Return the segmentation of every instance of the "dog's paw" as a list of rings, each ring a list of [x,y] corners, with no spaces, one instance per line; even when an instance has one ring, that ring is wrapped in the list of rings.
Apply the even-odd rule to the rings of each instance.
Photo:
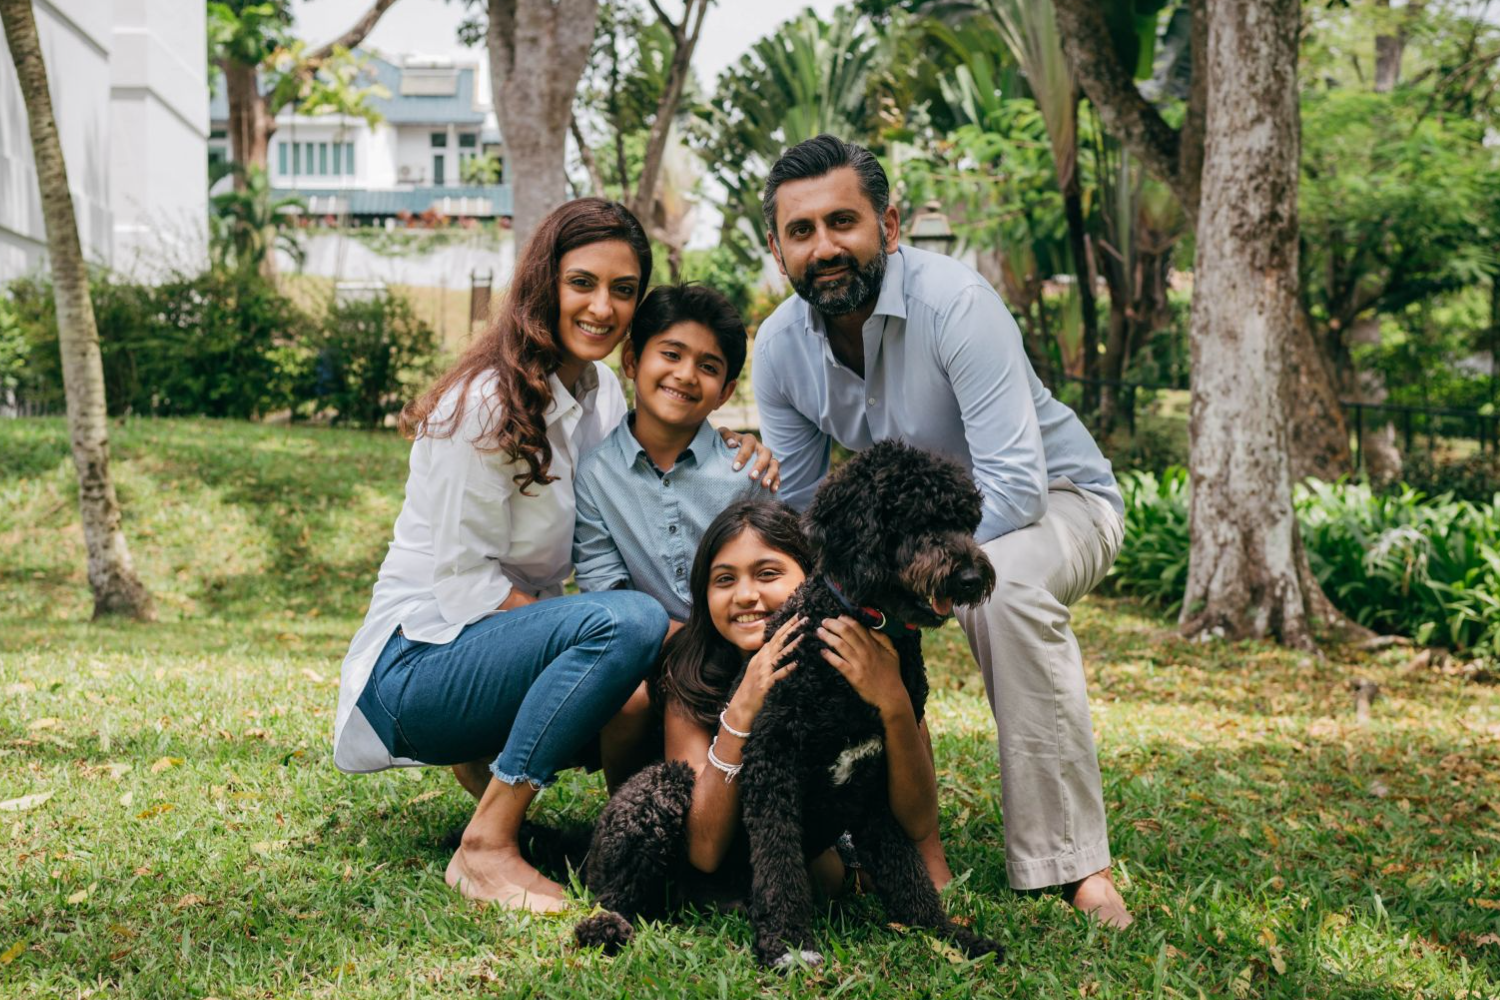
[[[633,926],[623,915],[613,912],[604,912],[584,919],[575,926],[574,933],[576,942],[583,947],[600,947],[609,955],[615,954],[629,942],[633,936]]]
[[[779,972],[784,972],[800,966],[811,967],[820,966],[824,960],[822,954],[809,949],[801,949],[796,952],[788,950],[770,963],[770,967]]]

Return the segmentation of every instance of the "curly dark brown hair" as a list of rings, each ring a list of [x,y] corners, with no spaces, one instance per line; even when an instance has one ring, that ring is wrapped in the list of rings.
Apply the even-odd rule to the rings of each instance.
[[[517,258],[512,281],[498,318],[425,393],[402,409],[398,427],[409,440],[420,434],[441,438],[453,435],[464,417],[470,383],[488,371],[496,373],[493,393],[484,400],[487,411],[474,447],[487,452],[503,452],[510,461],[525,463],[514,479],[522,493],[533,484],[553,482],[549,469],[552,456],[544,416],[553,399],[548,378],[565,360],[555,332],[559,321],[559,263],[572,250],[595,243],[618,240],[632,247],[641,270],[636,303],[645,295],[652,268],[652,253],[647,235],[636,217],[622,204],[597,198],[580,198],[564,204],[544,218]],[[437,420],[431,416],[453,387],[461,387],[452,412]]]

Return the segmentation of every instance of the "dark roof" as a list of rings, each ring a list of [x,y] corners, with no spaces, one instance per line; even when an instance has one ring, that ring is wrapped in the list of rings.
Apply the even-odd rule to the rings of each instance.
[[[512,215],[512,196],[509,184],[424,187],[407,190],[273,189],[273,197],[297,197],[311,203],[311,199],[340,198],[347,199],[349,214],[357,216],[397,216],[403,211],[417,216],[431,207],[450,215],[505,216]],[[471,204],[465,212],[457,199],[480,199],[488,202],[488,210],[475,209]],[[324,214],[317,204],[309,204],[319,214]],[[444,199],[452,199],[445,208]]]
[[[391,93],[389,98],[371,97],[369,102],[387,122],[394,124],[431,124],[482,125],[485,115],[483,110],[476,108],[475,89],[478,76],[474,67],[407,67],[418,73],[436,75],[445,71],[454,74],[456,80],[452,95],[419,95],[402,93],[403,68],[367,51],[355,50],[369,61],[357,85],[366,86],[377,81]],[[216,74],[211,97],[210,117],[213,122],[223,122],[228,120],[227,94],[222,78]],[[262,80],[262,89],[269,89]]]

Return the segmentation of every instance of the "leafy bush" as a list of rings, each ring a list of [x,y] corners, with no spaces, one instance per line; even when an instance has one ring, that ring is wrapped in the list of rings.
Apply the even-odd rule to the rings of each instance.
[[[0,296],[0,405],[4,405],[21,383],[21,376],[30,352],[30,345],[22,329],[13,307],[5,296]]]
[[[1173,467],[1158,475],[1148,471],[1125,473],[1119,480],[1125,504],[1125,540],[1107,579],[1112,589],[1132,594],[1162,605],[1174,615],[1180,608],[1186,589],[1189,547],[1188,502],[1188,476],[1185,468]]]
[[[311,344],[314,354],[309,397],[321,408],[332,408],[337,414],[334,421],[367,427],[381,427],[387,415],[396,412],[433,373],[437,350],[436,336],[430,326],[417,316],[407,298],[391,295],[332,306]]]
[[[1435,461],[1430,455],[1422,453],[1406,456],[1402,468],[1402,479],[1406,486],[1432,497],[1450,493],[1455,499],[1481,503],[1493,503],[1500,492],[1500,453],[1474,453],[1466,458],[1442,462]]]
[[[1441,645],[1479,657],[1500,658],[1500,506],[1439,497],[1434,500],[1408,487],[1395,494],[1378,494],[1363,484],[1310,482],[1297,488],[1295,504],[1311,567],[1333,604],[1354,620],[1377,631],[1409,635],[1420,643]],[[1109,577],[1112,589],[1146,598],[1176,611],[1185,594],[1189,550],[1187,473],[1178,467],[1160,475],[1130,472],[1120,478],[1126,509],[1125,543]]]
[[[1441,497],[1432,501],[1409,487],[1398,494],[1378,495],[1365,485],[1310,483],[1298,492],[1297,510],[1314,571],[1333,603],[1353,619],[1376,630],[1410,635],[1420,643],[1441,645],[1491,658],[1500,655],[1500,514],[1494,504],[1478,504]]]
[[[122,282],[98,273],[90,282],[100,341],[109,413],[114,414],[193,415],[250,418],[292,406],[295,386],[302,380],[308,357],[296,348],[297,338],[312,324],[297,307],[252,271],[215,269],[152,286]],[[30,402],[60,409],[65,403],[51,284],[41,279],[24,279],[11,285],[16,316],[31,348],[19,391]]]

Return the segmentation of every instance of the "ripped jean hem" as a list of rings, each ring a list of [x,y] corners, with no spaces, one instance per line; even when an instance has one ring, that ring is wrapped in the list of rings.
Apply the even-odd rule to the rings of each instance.
[[[511,773],[501,770],[498,759],[490,765],[490,771],[495,779],[507,785],[514,786],[526,783],[530,785],[534,791],[541,792],[556,782],[556,775],[543,779],[539,779],[524,775]]]

